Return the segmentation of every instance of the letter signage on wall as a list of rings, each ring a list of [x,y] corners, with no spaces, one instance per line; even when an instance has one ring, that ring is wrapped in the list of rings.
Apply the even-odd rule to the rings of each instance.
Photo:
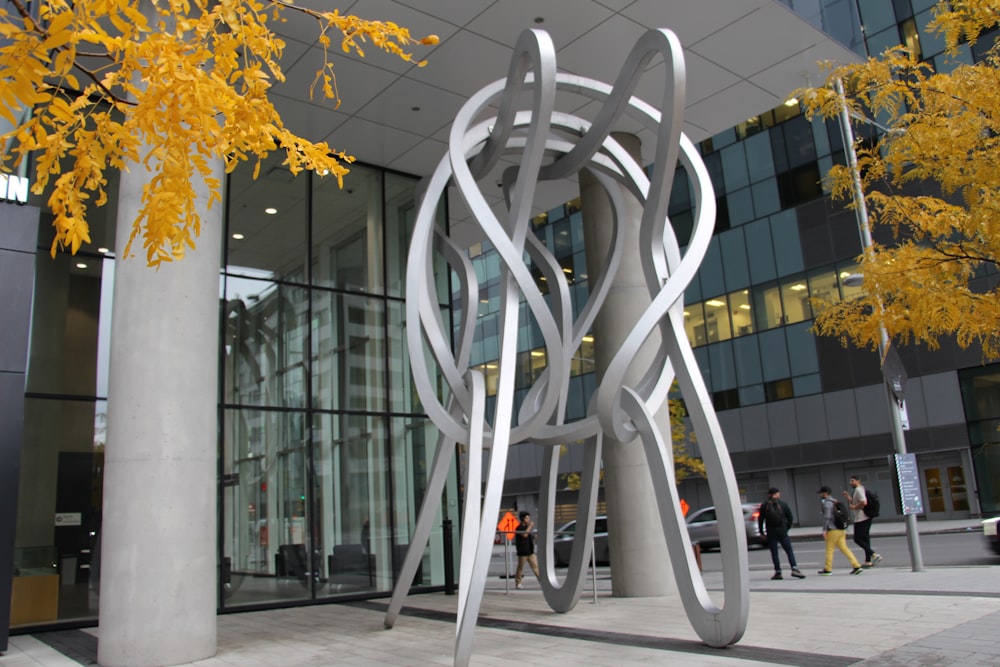
[[[0,174],[0,196],[3,200],[20,203],[27,203],[29,188],[29,182],[27,178],[21,177],[14,175]]]

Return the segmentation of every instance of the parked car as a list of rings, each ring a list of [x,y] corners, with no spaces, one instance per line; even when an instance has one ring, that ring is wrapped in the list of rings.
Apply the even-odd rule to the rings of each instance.
[[[555,531],[553,545],[555,566],[564,567],[568,565],[575,534],[576,520],[564,524]],[[595,559],[597,564],[606,565],[610,563],[607,528],[607,520],[605,516],[595,517],[594,546]]]
[[[689,535],[692,542],[698,542],[702,550],[718,549],[720,545],[718,524],[715,507],[707,507],[691,513],[686,519]],[[746,533],[748,547],[759,546],[766,544],[766,538],[760,534],[758,522],[760,503],[742,503],[744,529]]]
[[[994,517],[982,521],[984,539],[988,547],[995,553],[1000,554],[1000,532],[997,531],[1000,526],[1000,517]]]

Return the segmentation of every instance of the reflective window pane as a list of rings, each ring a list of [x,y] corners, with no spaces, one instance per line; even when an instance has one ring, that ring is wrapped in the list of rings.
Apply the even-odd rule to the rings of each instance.
[[[392,584],[393,542],[388,487],[386,426],[383,417],[318,414],[313,417],[312,446],[315,470],[316,519],[314,523],[314,548],[318,556],[317,571],[325,574],[317,591],[318,597],[370,590],[390,591]]]
[[[383,291],[382,258],[383,238],[381,172],[354,164],[341,189],[334,178],[314,178],[312,236],[312,282],[315,285],[376,293]]]
[[[225,282],[223,349],[224,359],[224,402],[231,404],[290,407],[305,407],[306,376],[305,368],[308,328],[308,289],[228,275]]]
[[[689,341],[694,348],[707,343],[707,333],[705,327],[705,319],[704,306],[700,303],[685,305],[684,312],[684,317],[685,327]]]
[[[230,409],[224,414],[222,541],[224,558],[222,570],[225,605],[239,605],[311,597],[316,562],[308,512],[306,419],[305,414],[251,409]]]
[[[708,342],[716,342],[730,339],[732,334],[728,300],[724,294],[705,301],[706,333]]]
[[[754,332],[754,326],[750,301],[750,291],[747,289],[729,293],[729,307],[731,315],[733,330],[735,336],[741,336],[748,335]]]
[[[306,282],[305,263],[308,255],[306,244],[307,224],[309,212],[308,175],[294,177],[282,163],[284,157],[280,151],[272,154],[261,163],[258,179],[253,178],[254,164],[242,164],[230,174],[226,247],[226,271],[233,274],[302,283]]]
[[[777,285],[755,286],[752,291],[753,301],[753,311],[755,318],[755,323],[758,330],[764,330],[780,326],[784,323],[779,289]]]
[[[313,404],[316,408],[365,411],[378,411],[386,409],[385,372],[385,315],[381,301],[361,295],[316,291],[313,297],[312,341],[314,365],[312,369]]]
[[[786,324],[800,322],[812,318],[812,311],[809,301],[809,291],[805,277],[800,275],[787,278],[783,280],[780,287]]]

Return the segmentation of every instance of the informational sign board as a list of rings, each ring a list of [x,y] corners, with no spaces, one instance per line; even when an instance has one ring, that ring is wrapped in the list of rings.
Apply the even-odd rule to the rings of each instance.
[[[894,454],[903,515],[918,514],[924,514],[918,467],[915,454]]]
[[[82,513],[78,512],[65,512],[63,513],[56,513],[54,516],[54,526],[80,526],[82,523]]]

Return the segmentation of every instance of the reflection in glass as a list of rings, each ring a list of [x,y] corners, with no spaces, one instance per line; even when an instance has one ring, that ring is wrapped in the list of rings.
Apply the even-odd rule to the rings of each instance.
[[[841,294],[844,300],[852,299],[862,295],[864,291],[863,285],[859,282],[855,285],[853,279],[851,285],[846,284],[845,281],[849,276],[860,274],[860,265],[853,262],[844,263],[838,264],[838,275]]]
[[[240,164],[229,177],[229,198],[227,204],[226,272],[234,274],[303,283],[306,279],[305,264],[307,256],[306,237],[308,214],[308,175],[294,177],[282,162],[284,158],[280,151],[272,154],[261,163],[258,179],[253,178],[255,164]]]
[[[314,295],[314,302],[312,342],[314,365],[312,369],[313,387],[313,405],[317,408],[370,411],[380,411],[386,409],[385,374],[385,326],[382,302],[365,296],[317,291]]]
[[[335,178],[314,178],[313,192],[312,251],[312,281],[314,285],[377,293],[382,292],[382,254],[383,240],[381,172],[354,164],[343,188],[339,188]]]
[[[225,431],[223,459],[223,548],[222,585],[227,604],[247,604],[288,599],[305,599],[311,597],[313,573],[306,478],[308,462],[305,438],[305,418],[304,414],[250,409],[225,410]]]
[[[224,401],[229,404],[292,407],[305,407],[305,361],[308,319],[308,291],[303,288],[228,275],[225,280],[224,347]]]
[[[388,508],[386,430],[384,418],[371,416],[316,414],[313,419],[313,453],[315,469],[315,492],[317,512],[314,541],[321,573],[325,567],[327,585],[318,593],[328,595],[366,590],[390,590],[392,586],[392,533]]]

